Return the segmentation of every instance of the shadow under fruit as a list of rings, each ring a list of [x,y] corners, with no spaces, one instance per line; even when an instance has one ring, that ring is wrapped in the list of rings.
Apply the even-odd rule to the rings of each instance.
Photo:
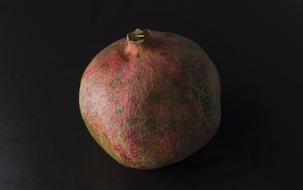
[[[127,38],[116,41],[97,54],[85,70],[81,80],[79,100],[81,113],[87,127],[93,137],[104,150],[122,165],[133,168],[144,169],[155,169],[179,161],[191,155],[207,143],[213,136],[218,128],[220,120],[220,81],[217,70],[208,56],[195,42],[176,34],[170,33],[136,29],[134,32],[127,34]]]

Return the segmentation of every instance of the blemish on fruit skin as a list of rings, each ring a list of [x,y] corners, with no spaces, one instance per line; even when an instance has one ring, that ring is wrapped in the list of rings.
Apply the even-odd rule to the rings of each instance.
[[[115,78],[111,80],[109,85],[110,85],[112,89],[114,89],[118,87],[121,83],[121,80],[117,77],[115,77]]]
[[[124,109],[123,107],[118,107],[115,112],[118,116],[120,114],[123,113]]]
[[[149,132],[154,132],[157,128],[157,124],[151,119],[150,119],[145,123],[147,124],[145,124]]]
[[[218,106],[217,101],[218,101],[213,93],[213,90],[211,89],[209,84],[207,84],[205,79],[201,78],[201,76],[204,76],[199,71],[201,70],[196,63],[197,61],[196,62],[197,57],[193,56],[193,57],[185,59],[186,58],[181,58],[180,63],[181,63],[181,67],[184,73],[187,77],[188,79],[188,83],[190,87],[194,97],[199,101],[204,114],[205,118],[207,122],[207,126],[209,127],[213,127],[215,122],[216,118],[212,116],[218,111],[217,108]]]

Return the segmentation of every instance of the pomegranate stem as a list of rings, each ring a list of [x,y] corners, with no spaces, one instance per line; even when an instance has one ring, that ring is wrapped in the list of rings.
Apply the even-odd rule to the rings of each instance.
[[[146,40],[151,37],[151,31],[148,29],[144,29],[142,30],[137,28],[136,30],[132,32],[127,34],[127,41],[130,42],[135,43],[139,43],[139,44],[144,42]]]

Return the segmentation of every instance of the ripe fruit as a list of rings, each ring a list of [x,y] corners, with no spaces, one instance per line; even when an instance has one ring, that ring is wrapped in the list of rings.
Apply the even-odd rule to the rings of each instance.
[[[177,34],[138,29],[127,35],[127,39],[118,40],[98,53],[85,70],[81,80],[80,93],[80,107],[82,116],[92,136],[107,153],[124,166],[143,169],[155,169],[179,161],[191,155],[207,143],[215,133],[219,125],[220,119],[220,83],[217,70],[205,52],[194,42]]]

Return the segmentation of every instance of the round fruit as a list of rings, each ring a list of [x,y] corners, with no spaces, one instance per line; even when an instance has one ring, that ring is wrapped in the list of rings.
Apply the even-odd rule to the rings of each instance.
[[[209,141],[215,133],[219,125],[220,119],[220,82],[217,70],[208,56],[196,43],[182,36],[171,33],[136,29],[134,32],[127,34],[127,38],[116,41],[97,54],[86,69],[81,79],[80,94],[80,108],[82,116],[92,136],[107,153],[124,166],[143,169],[154,169],[182,160],[197,151]]]

